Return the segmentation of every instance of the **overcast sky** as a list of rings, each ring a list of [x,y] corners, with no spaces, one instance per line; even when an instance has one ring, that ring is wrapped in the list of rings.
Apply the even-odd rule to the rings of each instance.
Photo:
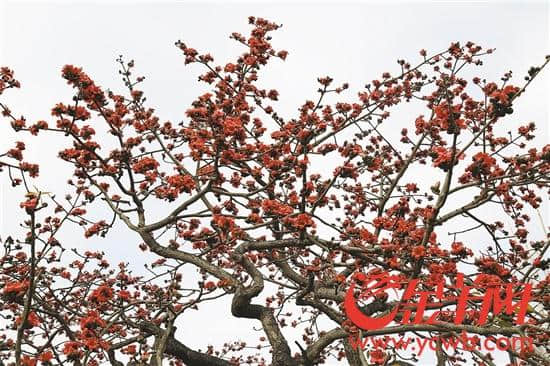
[[[209,51],[221,65],[243,50],[227,36],[233,31],[248,32],[247,19],[249,15],[262,16],[284,25],[274,36],[275,47],[290,51],[286,62],[274,62],[262,82],[281,91],[279,107],[285,117],[291,116],[302,101],[315,97],[316,77],[330,75],[338,82],[350,82],[350,96],[384,71],[397,71],[397,58],[417,59],[420,48],[435,52],[446,48],[453,41],[473,41],[483,46],[497,48],[494,55],[486,59],[482,74],[497,80],[505,71],[514,70],[517,82],[521,80],[530,66],[541,63],[549,51],[548,2],[405,2],[330,4],[305,3],[301,5],[258,3],[170,3],[62,2],[40,3],[0,1],[0,65],[13,68],[22,84],[22,90],[8,92],[6,99],[16,114],[24,114],[30,122],[49,118],[51,108],[58,102],[71,100],[72,91],[60,76],[60,68],[67,63],[81,66],[100,86],[123,92],[114,58],[121,54],[136,61],[136,71],[147,78],[143,86],[150,105],[155,107],[163,120],[181,121],[191,101],[205,89],[195,81],[201,69],[184,65],[181,53],[173,44],[179,38],[200,51]],[[515,107],[521,123],[534,120],[539,127],[538,142],[548,141],[548,124],[549,76],[547,70]],[[201,321],[186,319],[195,330],[186,339],[190,346],[204,346],[208,341],[218,345],[231,338],[246,321],[231,319],[228,312],[213,313],[208,327],[200,328]],[[61,192],[70,171],[62,164],[52,161],[41,167],[44,176],[39,189]],[[12,211],[20,199],[7,193],[4,186],[0,211],[1,236],[11,231],[20,217]],[[61,146],[53,139],[46,144],[30,146],[28,160],[49,154],[54,157]],[[124,244],[109,248],[109,244],[95,243],[99,247],[111,250],[113,258],[127,258]],[[0,128],[0,142],[4,152],[6,143],[15,139],[5,122]],[[134,239],[115,232],[113,240],[123,242]],[[245,332],[240,334],[245,339],[251,335]],[[136,263],[143,262],[143,258],[135,258]]]

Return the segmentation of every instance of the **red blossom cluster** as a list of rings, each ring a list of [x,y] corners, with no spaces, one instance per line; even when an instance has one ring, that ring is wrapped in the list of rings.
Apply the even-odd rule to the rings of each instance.
[[[154,158],[150,157],[145,157],[135,162],[132,166],[132,168],[135,173],[139,173],[143,174],[149,171],[154,170],[159,166],[159,164]]]
[[[84,235],[87,239],[88,238],[98,234],[108,226],[107,223],[103,220],[100,221],[92,225],[85,231]]]
[[[79,97],[88,104],[88,108],[94,110],[98,110],[107,102],[103,92],[91,79],[87,74],[83,72],[81,68],[70,65],[65,65],[62,70],[62,77],[67,80],[67,83],[77,89],[79,94]],[[81,118],[84,117],[89,117],[88,112],[77,106],[72,111],[72,113],[66,113],[76,118],[77,116]]]
[[[170,201],[174,200],[183,192],[190,193],[196,186],[194,179],[191,175],[174,175],[166,178],[166,185],[159,187],[155,190],[157,197],[161,198],[165,198]]]
[[[448,171],[451,165],[455,165],[458,164],[458,160],[464,159],[464,155],[459,155],[459,152],[455,149],[451,149],[441,146],[437,146],[432,149],[431,154],[433,158],[433,166],[440,168],[444,171]]]
[[[289,206],[279,202],[280,201],[267,199],[262,202],[262,208],[266,214],[272,214],[280,216],[285,216],[290,215],[293,211],[292,207]]]

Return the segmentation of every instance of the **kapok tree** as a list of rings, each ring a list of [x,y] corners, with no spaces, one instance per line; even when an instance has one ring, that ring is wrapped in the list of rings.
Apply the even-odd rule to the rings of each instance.
[[[0,105],[13,130],[45,139],[56,133],[68,142],[57,157],[74,167],[64,198],[29,188],[40,167],[23,160],[25,145],[19,141],[0,156],[4,175],[20,193],[25,237],[4,237],[0,266],[1,315],[0,365],[159,365],[229,365],[250,364],[291,366],[341,363],[391,365],[413,363],[416,355],[393,347],[360,351],[349,341],[356,336],[413,335],[445,339],[465,332],[482,337],[527,336],[533,340],[533,348],[506,350],[511,364],[548,364],[550,292],[547,253],[549,237],[531,235],[528,223],[549,192],[550,146],[533,146],[534,122],[512,128],[506,121],[528,86],[548,62],[530,69],[525,81],[512,85],[510,72],[494,83],[479,76],[467,79],[460,75],[482,64],[482,58],[493,52],[473,43],[457,44],[430,56],[422,49],[417,62],[398,60],[398,70],[371,81],[352,101],[336,101],[348,85],[334,86],[331,77],[319,78],[318,96],[300,106],[296,116],[285,118],[274,110],[279,93],[258,85],[265,64],[287,58],[287,52],[273,49],[270,34],[280,26],[260,18],[249,17],[252,30],[248,38],[236,32],[230,36],[246,49],[236,60],[218,65],[213,58],[177,41],[187,64],[198,64],[206,70],[199,79],[212,89],[194,100],[181,124],[160,120],[139,89],[143,77],[134,77],[134,63],[118,59],[126,90],[122,95],[99,87],[80,67],[65,65],[61,75],[74,90],[74,99],[54,105],[50,118],[32,123],[14,115],[5,103]],[[533,286],[524,324],[515,324],[493,307],[485,324],[478,325],[483,303],[473,298],[467,301],[469,310],[459,324],[443,314],[434,322],[399,324],[407,310],[401,294],[407,283],[418,280],[418,290],[406,302],[417,302],[421,293],[441,283],[440,295],[448,299],[427,309],[431,312],[456,307],[460,290],[455,284],[459,277],[481,295],[509,282]],[[190,308],[199,317],[202,303],[229,297],[228,316],[255,320],[262,333],[255,345],[233,339],[220,348],[190,349],[176,325]],[[108,253],[76,251],[72,243],[59,239],[59,231],[83,227],[84,237],[105,236],[114,225],[122,225],[137,242],[124,249],[128,252],[150,251],[159,259],[135,276],[124,262],[111,267]],[[481,350],[458,348],[435,351],[438,365],[480,364],[494,366],[493,356]],[[343,302],[348,294],[363,315],[377,320],[395,310],[393,323],[377,330],[362,329],[349,319]],[[370,299],[360,289],[382,273],[397,279],[396,296],[383,292]],[[391,112],[406,102],[415,103],[425,111],[400,122],[391,120]],[[0,92],[20,87],[11,70],[2,68]],[[197,277],[183,275],[183,266],[195,268]],[[484,206],[499,211],[498,217],[488,216]],[[467,232],[475,232],[482,240],[468,240]],[[110,212],[98,221],[93,212]]]

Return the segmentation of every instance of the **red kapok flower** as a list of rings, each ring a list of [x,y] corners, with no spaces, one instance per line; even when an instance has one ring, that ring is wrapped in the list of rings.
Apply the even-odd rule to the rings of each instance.
[[[37,360],[27,355],[24,355],[21,360],[21,365],[24,366],[36,366],[37,362]]]
[[[14,282],[10,282],[6,283],[3,289],[3,294],[6,299],[10,301],[14,301],[16,298],[21,296],[26,292],[29,285],[29,281],[12,281]]]
[[[113,298],[113,290],[109,285],[105,284],[104,284],[95,289],[92,293],[90,297],[90,300],[98,303],[103,303],[108,301]]]
[[[371,351],[370,351],[369,355],[372,362],[377,365],[383,365],[386,359],[386,354],[380,349],[376,349]]]
[[[25,323],[24,326],[25,329],[29,329],[37,326],[40,325],[40,320],[36,313],[31,311],[28,315]],[[20,315],[16,320],[16,325],[20,325],[23,319]]]
[[[32,213],[36,208],[38,204],[38,198],[34,197],[35,198],[30,198],[25,201],[20,203],[20,207],[25,209],[28,214]]]
[[[81,351],[80,349],[81,345],[79,342],[71,341],[70,341],[65,343],[63,348],[63,352],[69,359],[74,360],[80,359],[83,355],[82,349]]]
[[[53,353],[50,351],[45,351],[47,352],[43,352],[38,358],[42,363],[46,363],[50,362],[53,358]]]
[[[411,253],[414,258],[418,260],[419,259],[425,256],[426,252],[426,248],[424,246],[421,245],[413,247]]]
[[[159,165],[159,164],[154,158],[150,157],[145,157],[135,162],[132,166],[132,168],[135,173],[142,173],[142,174],[148,171],[156,169]]]
[[[105,326],[105,321],[101,319],[98,312],[96,311],[90,311],[86,317],[81,319],[80,324],[82,330],[87,329],[94,329],[99,327],[101,328]]]
[[[308,227],[314,227],[315,225],[314,221],[313,220],[309,214],[305,213],[302,213],[293,218],[288,220],[290,224],[291,225],[296,228],[300,230],[303,230]]]

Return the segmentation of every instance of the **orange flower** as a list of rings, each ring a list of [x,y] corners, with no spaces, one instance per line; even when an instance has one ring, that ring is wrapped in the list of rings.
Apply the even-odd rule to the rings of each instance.
[[[31,311],[28,315],[28,316],[25,323],[24,328],[28,329],[40,325],[40,320],[36,314],[37,313],[35,313]],[[22,321],[22,317],[20,315],[16,320],[16,325],[20,325]]]
[[[69,341],[64,344],[63,352],[69,359],[74,360],[79,359],[83,356],[83,352],[80,350],[81,344],[78,342],[73,341]]]
[[[269,214],[275,214],[281,216],[286,216],[292,213],[293,210],[292,207],[282,204],[275,200],[271,200],[267,199],[262,202],[262,207],[265,212]]]
[[[3,294],[5,298],[9,301],[15,301],[15,299],[21,296],[25,293],[27,289],[29,284],[28,281],[16,281],[12,282],[7,282],[3,289]]]
[[[31,198],[21,203],[20,202],[20,207],[25,209],[27,213],[32,213],[36,208],[38,204],[38,198]]]
[[[92,292],[91,297],[90,295],[90,300],[99,303],[103,303],[108,301],[113,298],[113,289],[108,285],[105,284],[100,286]]]
[[[142,173],[142,174],[150,170],[152,170],[156,169],[159,165],[159,164],[154,158],[148,157],[144,157],[132,165],[132,168],[135,173]]]
[[[82,330],[89,329],[94,329],[100,327],[105,327],[105,322],[99,317],[99,313],[96,311],[89,311],[87,317],[81,319],[80,324]]]
[[[212,290],[216,288],[216,284],[212,281],[209,281],[204,284],[204,288],[207,290]]]
[[[37,358],[43,363],[47,363],[50,362],[53,358],[53,354],[51,351],[47,351],[43,353]]]
[[[316,225],[315,224],[313,220],[309,215],[305,213],[301,213],[293,219],[289,220],[291,225],[300,230],[304,230],[307,227],[313,227]]]
[[[121,290],[117,292],[120,299],[128,301],[131,297],[130,292],[126,290]]]
[[[412,256],[417,260],[425,256],[426,252],[426,250],[424,246],[420,245],[418,246],[413,247],[412,252]]]
[[[122,353],[132,355],[136,354],[137,350],[136,345],[130,345],[122,349]]]
[[[375,364],[380,365],[384,364],[384,363],[386,359],[386,354],[380,349],[375,349],[375,350],[369,352],[370,360]]]
[[[24,366],[36,366],[37,364],[37,360],[34,358],[29,357],[28,355],[24,355],[21,360],[21,365]]]

